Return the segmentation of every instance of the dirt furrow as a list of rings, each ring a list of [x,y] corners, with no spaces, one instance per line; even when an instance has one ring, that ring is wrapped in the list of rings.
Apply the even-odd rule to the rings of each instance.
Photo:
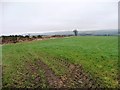
[[[52,69],[47,66],[49,65],[47,65],[40,60],[39,60],[35,63],[39,66],[37,67],[41,67],[45,72],[44,73],[48,83],[51,89],[52,88],[59,88],[63,86],[63,83],[61,79],[59,78],[61,77],[56,76]]]
[[[83,66],[72,64],[62,60],[58,60],[58,63],[63,63],[61,64],[67,68],[64,69],[67,69],[67,73],[63,74],[65,75],[57,76],[55,73],[49,66],[42,61],[41,60],[37,60],[33,62],[26,62],[26,63],[23,70],[18,71],[16,77],[13,78],[14,82],[13,85],[14,87],[31,88],[43,88],[41,87],[46,88],[94,88],[98,87],[96,85],[95,79],[94,81],[92,78],[91,79],[87,73],[85,73],[82,67]]]
[[[36,63],[38,66],[42,68],[45,72],[45,76],[50,87],[52,88],[56,87],[54,88],[95,88],[97,87],[95,82],[96,81],[89,77],[90,76],[86,73],[85,73],[82,67],[82,66],[69,63],[65,61],[60,60],[59,63],[61,63],[67,67],[68,73],[59,77],[60,76],[56,76],[52,69],[48,68],[50,67],[48,66],[40,60],[39,59]]]
[[[61,76],[61,81],[63,82],[63,86],[61,87],[66,87],[69,88],[67,87],[74,88],[72,87],[77,88],[96,88],[100,86],[100,84],[96,84],[96,81],[92,78],[91,78],[89,74],[84,71],[81,65],[78,65],[72,64],[64,60],[59,59],[55,59],[59,61],[58,62],[64,66],[66,66],[68,70],[67,72],[69,73],[64,74],[66,75]]]

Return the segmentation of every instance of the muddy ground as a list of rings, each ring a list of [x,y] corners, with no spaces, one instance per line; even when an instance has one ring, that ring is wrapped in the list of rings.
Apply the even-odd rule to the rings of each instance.
[[[31,62],[27,62],[27,60],[24,66],[24,69],[19,68],[17,72],[16,76],[13,77],[13,84],[12,82],[11,86],[6,86],[4,87],[21,88],[96,88],[100,87],[100,85],[96,83],[95,79],[91,78],[91,76],[83,70],[82,66],[69,63],[62,60],[58,61],[63,65],[66,66],[69,73],[64,74],[66,75],[57,76],[53,70],[47,65],[40,60],[36,60],[38,61],[35,61],[35,63]]]

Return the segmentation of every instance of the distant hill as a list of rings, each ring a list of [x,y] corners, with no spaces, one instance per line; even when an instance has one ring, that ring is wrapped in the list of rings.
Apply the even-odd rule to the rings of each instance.
[[[116,29],[112,29],[114,30],[101,30],[91,31],[87,31],[79,32],[79,35],[118,35],[118,30]]]
[[[113,29],[111,30],[96,30],[92,31],[94,30],[88,31],[78,31],[78,35],[84,35],[82,36],[87,35],[118,35],[118,30],[117,29]],[[49,36],[54,35],[74,35],[73,31],[57,31],[59,32],[55,32],[41,33],[28,33],[23,35],[29,35],[33,36],[40,35],[45,35]]]

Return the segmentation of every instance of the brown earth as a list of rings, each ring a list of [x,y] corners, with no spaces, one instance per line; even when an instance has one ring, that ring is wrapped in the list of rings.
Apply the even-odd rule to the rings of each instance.
[[[0,44],[13,44],[21,42],[27,42],[37,40],[46,40],[51,39],[60,38],[67,37],[64,35],[54,35],[52,36],[44,36],[39,38],[35,37],[36,38],[32,37],[33,38],[27,37],[22,37],[24,36],[20,37],[19,36],[17,37],[13,37],[7,36],[4,38],[0,38]]]
[[[82,67],[82,66],[69,63],[63,60],[59,60],[58,62],[63,65],[67,67],[68,73],[65,74],[60,76],[57,76],[53,70],[47,65],[40,60],[36,60],[36,62],[35,63],[29,62],[26,61],[25,67],[22,71],[20,67],[19,68],[17,72],[16,77],[14,75],[13,80],[13,82],[12,87],[23,88],[95,88],[100,86],[101,85],[97,85],[94,79],[93,79],[86,73],[84,71]],[[43,74],[40,74],[41,73]]]

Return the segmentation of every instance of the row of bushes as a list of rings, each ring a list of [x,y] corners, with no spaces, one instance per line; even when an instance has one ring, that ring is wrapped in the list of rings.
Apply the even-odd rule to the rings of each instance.
[[[59,35],[45,36],[39,35],[35,36],[31,36],[27,35],[26,36],[18,35],[11,35],[9,36],[2,36],[0,37],[1,39],[1,43],[0,41],[1,44],[14,43],[25,41],[31,41],[37,39],[46,39],[44,38],[48,39],[46,38],[52,38],[61,37],[72,36],[70,35]]]
[[[33,40],[37,38],[42,38],[42,36],[41,35],[35,36],[31,36],[25,35],[27,36],[17,35],[12,35],[8,36],[1,36],[1,40],[2,38],[1,43],[5,44],[3,43],[15,43],[23,41],[29,41]]]

